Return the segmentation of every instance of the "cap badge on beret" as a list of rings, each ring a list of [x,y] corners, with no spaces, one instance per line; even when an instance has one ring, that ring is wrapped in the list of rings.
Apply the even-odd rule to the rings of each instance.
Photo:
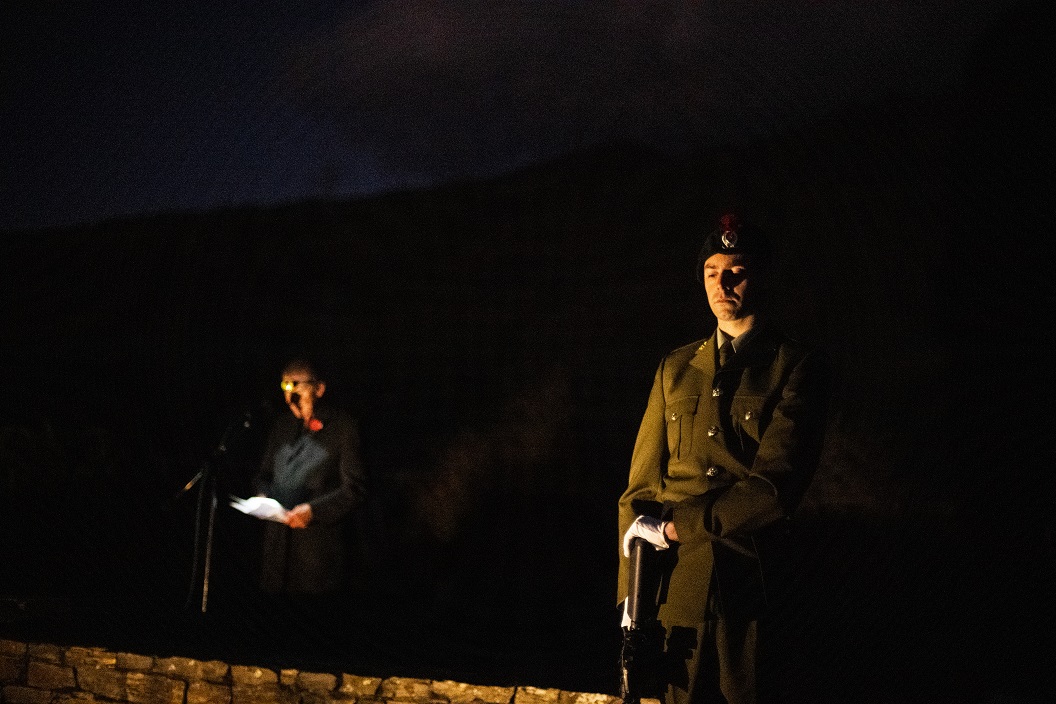
[[[730,256],[741,255],[747,260],[764,265],[769,261],[769,247],[766,234],[751,223],[744,222],[736,214],[728,213],[719,217],[719,227],[713,230],[705,237],[698,256],[697,265],[697,279],[703,283],[703,267],[711,256],[719,254]]]
[[[727,214],[720,217],[720,237],[722,244],[725,249],[732,249],[737,246],[738,238],[738,231],[740,224],[735,215]]]

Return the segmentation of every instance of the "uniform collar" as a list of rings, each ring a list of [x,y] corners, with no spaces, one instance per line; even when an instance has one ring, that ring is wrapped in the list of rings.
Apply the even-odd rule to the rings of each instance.
[[[727,371],[768,363],[777,347],[778,338],[775,332],[764,324],[759,323],[735,339],[734,344],[736,355],[731,361]],[[709,375],[714,375],[717,370],[717,351],[721,340],[726,337],[717,327],[712,335],[699,346],[691,364]]]
[[[727,341],[730,341],[733,346],[735,352],[738,352],[758,333],[762,326],[760,323],[752,327],[747,331],[735,337],[732,337],[726,334],[717,327],[715,333],[716,345],[719,347]]]

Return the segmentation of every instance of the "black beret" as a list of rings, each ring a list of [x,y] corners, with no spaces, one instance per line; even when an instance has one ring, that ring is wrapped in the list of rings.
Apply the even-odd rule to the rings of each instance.
[[[725,214],[720,219],[719,227],[706,236],[698,257],[696,271],[698,279],[702,279],[703,266],[707,259],[718,253],[734,255],[741,254],[754,264],[766,264],[770,256],[769,243],[764,232],[748,223],[741,221],[735,214]]]

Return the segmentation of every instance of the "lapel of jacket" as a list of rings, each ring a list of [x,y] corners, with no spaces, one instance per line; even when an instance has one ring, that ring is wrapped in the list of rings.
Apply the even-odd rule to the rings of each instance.
[[[771,328],[764,328],[757,331],[744,347],[736,353],[729,363],[724,372],[740,371],[748,367],[770,364],[778,344],[777,338]],[[693,366],[701,370],[708,379],[713,378],[717,370],[717,330],[699,346],[691,362]]]
[[[704,341],[698,348],[690,364],[702,371],[706,379],[712,379],[716,371],[716,361],[717,329],[709,338]]]
[[[769,365],[772,361],[778,346],[778,337],[771,328],[765,327],[756,332],[743,348],[737,352],[730,362],[729,371],[740,371],[748,367]]]

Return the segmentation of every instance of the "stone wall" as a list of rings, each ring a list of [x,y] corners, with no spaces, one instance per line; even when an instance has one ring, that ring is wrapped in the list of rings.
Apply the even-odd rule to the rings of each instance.
[[[93,702],[127,702],[131,704],[322,704],[333,702],[380,704],[387,702],[414,704],[616,704],[618,698],[609,695],[571,692],[525,686],[510,687],[473,685],[455,682],[395,677],[381,678],[339,673],[304,672],[292,669],[275,670],[213,661],[206,662],[180,657],[158,658],[146,655],[111,652],[100,648],[71,647],[0,640],[0,704],[45,704]]]

